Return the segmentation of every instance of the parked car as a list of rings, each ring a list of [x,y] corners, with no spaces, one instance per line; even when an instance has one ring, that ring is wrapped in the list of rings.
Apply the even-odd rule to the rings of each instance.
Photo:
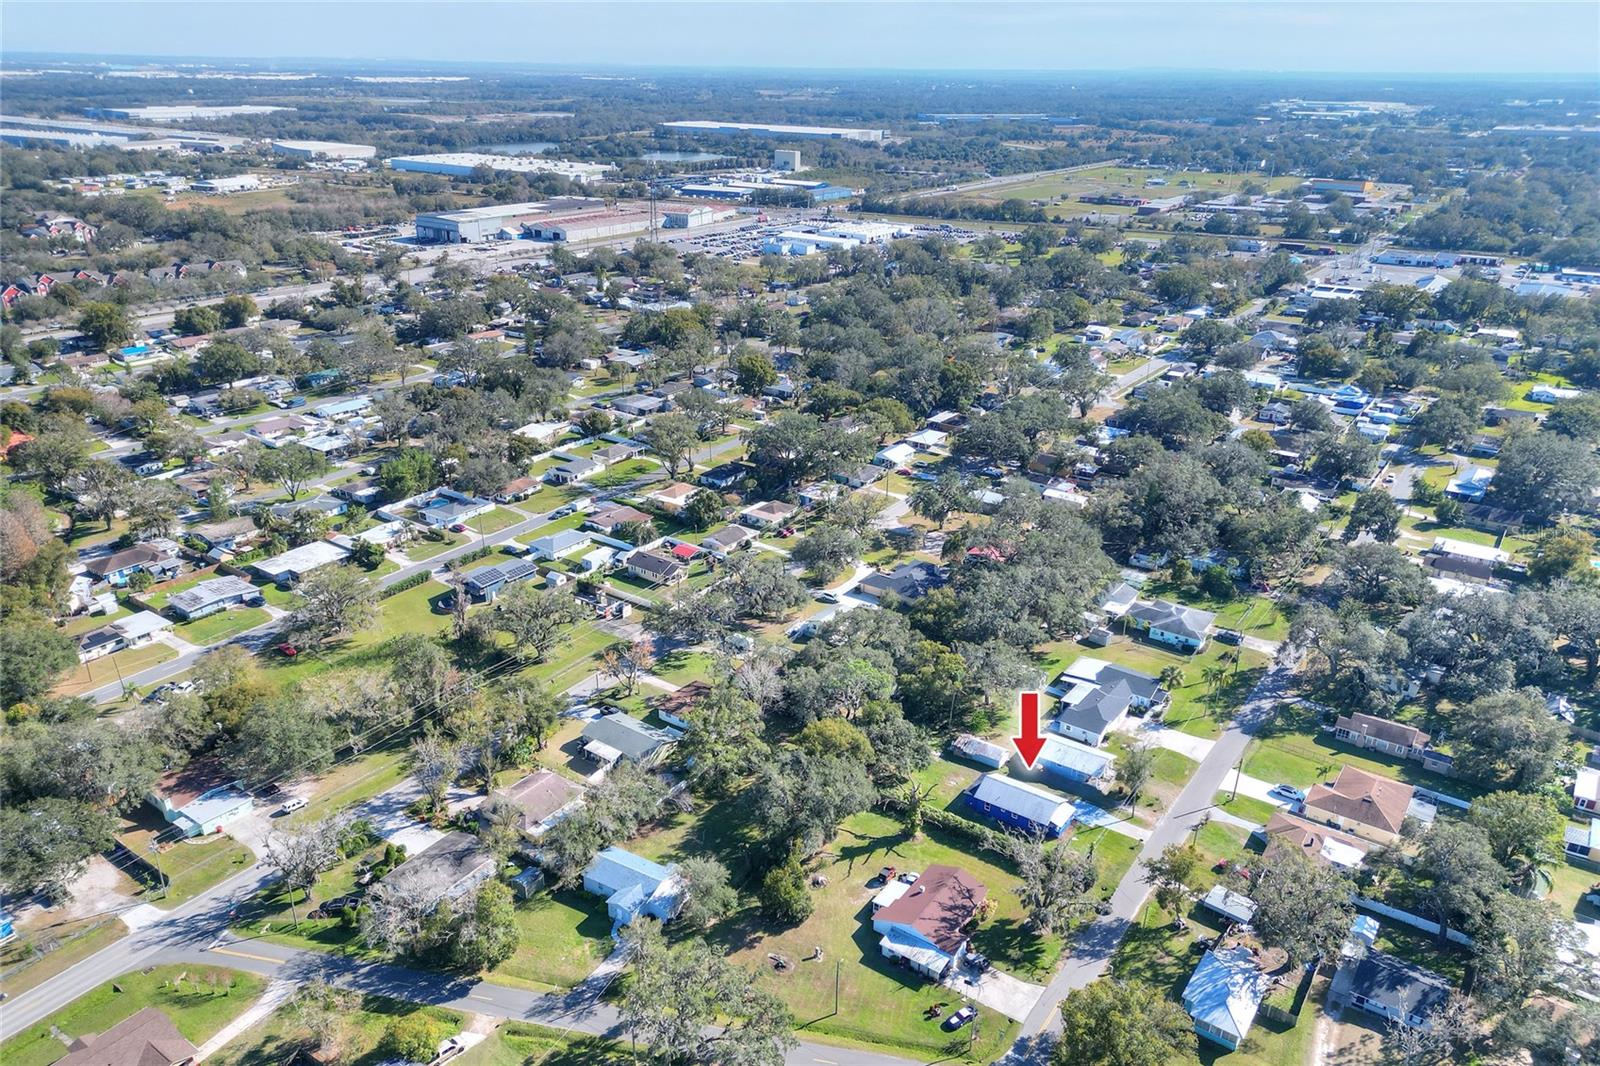
[[[1216,633],[1216,637],[1220,642],[1231,645],[1238,645],[1242,643],[1243,637],[1242,632],[1232,629],[1219,629]]]
[[[976,1008],[969,1004],[961,1008],[947,1018],[943,1024],[943,1028],[948,1031],[958,1030],[973,1020],[976,1016]]]
[[[815,594],[815,598],[820,602],[828,604],[836,604],[840,602],[840,596],[837,592],[830,590],[823,590]]]
[[[1306,791],[1294,786],[1280,783],[1273,786],[1269,791],[1268,795],[1289,802],[1300,803],[1306,800]]]
[[[453,524],[449,527],[451,531],[459,533],[467,532],[469,527],[464,523],[457,522]]]
[[[278,654],[287,658],[293,658],[299,654],[299,650],[295,645],[285,642],[276,645],[275,649]]]
[[[308,801],[303,797],[296,796],[289,799],[281,806],[277,812],[278,816],[285,816],[294,813],[303,809],[308,805]]]
[[[796,528],[792,526],[787,526],[779,529],[778,536],[781,538],[789,538],[795,536],[796,532]]]

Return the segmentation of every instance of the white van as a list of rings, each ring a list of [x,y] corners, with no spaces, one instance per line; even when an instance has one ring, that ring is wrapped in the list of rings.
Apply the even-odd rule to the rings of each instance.
[[[286,816],[304,809],[308,804],[307,799],[298,796],[289,798],[279,809],[278,814],[281,816]]]

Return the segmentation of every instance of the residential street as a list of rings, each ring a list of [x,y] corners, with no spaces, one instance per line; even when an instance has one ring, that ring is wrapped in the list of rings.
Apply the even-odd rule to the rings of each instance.
[[[1094,920],[1077,935],[1045,993],[1025,1022],[1019,1041],[1002,1061],[1009,1066],[1038,1066],[1047,1062],[1054,1035],[1060,1031],[1059,1004],[1071,991],[1085,986],[1104,975],[1122,939],[1151,892],[1143,877],[1144,864],[1170,845],[1193,833],[1212,809],[1213,797],[1231,781],[1232,772],[1256,731],[1274,716],[1277,707],[1287,693],[1297,655],[1291,648],[1284,659],[1273,665],[1257,684],[1229,726],[1221,734],[1173,804],[1151,832],[1136,861],[1113,892],[1110,913]]]

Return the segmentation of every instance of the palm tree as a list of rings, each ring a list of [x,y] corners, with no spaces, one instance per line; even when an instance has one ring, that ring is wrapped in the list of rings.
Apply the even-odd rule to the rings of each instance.
[[[1158,680],[1161,686],[1169,692],[1173,692],[1184,684],[1185,674],[1181,667],[1170,665],[1163,668],[1159,673]]]
[[[1203,668],[1201,677],[1209,692],[1215,693],[1228,676],[1229,671],[1227,666],[1220,661],[1209,664]]]

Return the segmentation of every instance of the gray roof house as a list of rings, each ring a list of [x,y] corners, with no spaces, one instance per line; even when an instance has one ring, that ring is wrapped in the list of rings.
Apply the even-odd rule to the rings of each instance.
[[[1132,690],[1124,681],[1117,680],[1108,685],[1096,687],[1072,704],[1063,701],[1050,728],[1088,744],[1097,745],[1103,742],[1105,735],[1124,719],[1133,704]]]
[[[858,585],[858,591],[879,598],[892,594],[904,600],[914,600],[945,584],[946,580],[939,566],[926,562],[904,563],[888,573],[876,572],[865,577]]]
[[[1069,664],[1048,690],[1061,698],[1049,729],[1097,747],[1130,711],[1161,707],[1168,701],[1168,695],[1155,677],[1102,659],[1083,656]]]
[[[615,712],[590,721],[581,733],[585,753],[607,767],[624,760],[649,768],[660,762],[676,743],[677,736],[664,730],[652,727],[625,713]]]
[[[425,850],[405,861],[384,876],[382,883],[412,899],[425,901],[430,908],[445,900],[457,899],[493,876],[497,866],[494,856],[481,846],[474,835],[456,830],[447,834]]]
[[[1148,602],[1140,601],[1129,609],[1125,617],[1136,627],[1143,630],[1150,639],[1186,650],[1197,651],[1206,643],[1208,632],[1216,617],[1214,613],[1161,600]]]
[[[1343,959],[1328,990],[1331,1002],[1353,1007],[1405,1026],[1427,1029],[1431,1024],[1431,1016],[1445,1004],[1451,991],[1450,981],[1435,973],[1380,951],[1369,950],[1358,959]]]
[[[230,575],[208,579],[180,592],[172,593],[168,598],[168,607],[183,620],[194,620],[242,604],[254,606],[264,602],[264,597],[260,589],[239,577]]]

